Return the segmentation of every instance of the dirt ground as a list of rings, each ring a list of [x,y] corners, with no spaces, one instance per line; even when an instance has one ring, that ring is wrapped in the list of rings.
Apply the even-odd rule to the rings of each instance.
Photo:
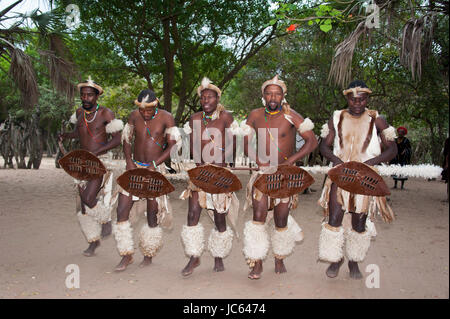
[[[378,234],[360,268],[365,278],[361,280],[351,280],[345,263],[336,279],[325,277],[326,263],[317,262],[318,242],[322,212],[317,204],[324,175],[313,175],[316,181],[312,188],[316,192],[300,195],[300,205],[292,214],[303,230],[305,238],[285,261],[288,272],[280,275],[275,274],[272,252],[265,261],[262,278],[256,282],[247,279],[248,269],[242,251],[242,240],[234,240],[232,253],[224,260],[226,271],[219,273],[213,272],[213,259],[207,250],[203,253],[200,265],[190,277],[184,278],[179,274],[188,260],[184,253],[180,237],[181,227],[186,223],[187,203],[178,198],[187,183],[182,181],[173,182],[177,189],[170,196],[174,211],[174,228],[164,234],[164,246],[148,268],[138,268],[142,255],[137,248],[134,261],[125,272],[116,273],[112,270],[120,260],[112,234],[103,240],[94,257],[84,257],[81,252],[88,247],[76,219],[73,179],[62,170],[54,168],[54,159],[44,158],[40,170],[0,169],[0,281],[0,298],[108,298],[221,299],[260,298],[273,299],[328,298],[449,298],[449,204],[443,201],[446,197],[446,185],[439,181],[408,179],[405,190],[393,190],[389,200],[397,219],[391,224],[384,224],[379,217],[376,224]],[[69,264],[78,265],[80,272],[80,288],[66,288],[66,278],[71,274],[65,271]],[[371,264],[379,266],[380,288],[367,288],[366,277],[374,275]],[[243,223],[251,218],[251,211],[240,214],[238,228],[242,237]],[[205,212],[201,218],[208,237],[213,224]],[[244,186],[248,180],[248,173],[240,172],[239,176]],[[237,193],[243,207],[244,189]],[[386,178],[388,185],[393,187],[393,180]]]

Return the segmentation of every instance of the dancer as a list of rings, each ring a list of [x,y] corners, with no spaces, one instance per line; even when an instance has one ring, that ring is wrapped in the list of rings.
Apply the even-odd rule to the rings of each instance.
[[[148,89],[141,91],[135,103],[139,108],[131,113],[122,135],[123,148],[126,162],[126,170],[138,168],[145,168],[163,173],[166,173],[164,162],[170,157],[170,151],[177,141],[181,141],[181,137],[172,114],[162,109],[154,92]],[[171,227],[172,209],[168,199],[168,195],[164,195],[157,198],[143,199],[146,203],[146,213],[147,221],[140,230],[139,245],[144,256],[140,268],[152,264],[152,259],[161,248],[163,243],[161,224]],[[129,264],[133,262],[134,244],[132,227],[129,217],[134,204],[139,198],[131,195],[119,186],[119,198],[117,210],[117,223],[113,223],[113,231],[117,244],[119,255],[123,257],[114,270],[118,272],[125,270]],[[134,152],[131,151],[134,144]]]
[[[112,155],[109,151],[120,144],[121,134],[123,127],[123,123],[120,119],[115,119],[114,113],[109,109],[98,104],[97,101],[100,95],[103,94],[103,89],[89,77],[87,81],[77,84],[82,104],[71,117],[70,122],[75,125],[74,131],[60,134],[59,139],[60,142],[67,138],[79,139],[81,149],[86,150],[98,156],[108,171],[103,177],[88,181],[76,182],[78,190],[77,203],[77,214],[81,227],[89,246],[82,254],[89,257],[94,255],[95,250],[100,244],[100,238],[107,236],[111,233],[111,215],[112,207],[117,199],[112,197],[114,178]],[[108,139],[109,133],[113,138]]]
[[[182,271],[182,276],[189,276],[200,263],[200,257],[204,249],[204,227],[199,221],[202,209],[207,209],[213,216],[215,227],[211,232],[208,241],[208,248],[214,259],[214,271],[218,272],[226,270],[222,261],[231,251],[234,234],[232,228],[225,223],[227,215],[232,220],[236,220],[239,208],[239,201],[234,193],[211,194],[197,187],[190,180],[188,187],[179,198],[189,200],[187,224],[183,226],[181,237],[185,249],[185,253],[190,259]],[[235,123],[233,117],[220,103],[221,90],[210,82],[209,78],[204,78],[197,91],[203,111],[193,114],[185,127],[185,132],[190,135],[190,151],[197,166],[207,163],[222,167],[226,167],[225,157],[233,156],[235,145],[231,130],[225,130]],[[233,146],[225,145],[226,140],[233,141]],[[232,135],[226,138],[226,134]]]
[[[335,111],[331,119],[322,127],[320,150],[322,155],[333,163],[333,166],[349,161],[359,161],[371,166],[391,160],[396,155],[397,151],[395,140],[395,129],[387,124],[385,119],[374,110],[366,109],[371,91],[363,81],[356,80],[352,82],[343,92],[349,108]],[[344,260],[344,253],[347,257],[351,278],[360,279],[362,276],[357,263],[363,261],[370,246],[371,234],[366,228],[366,221],[368,214],[371,216],[376,213],[381,213],[386,221],[394,220],[394,215],[385,198],[352,194],[339,188],[327,178],[320,198],[319,203],[325,210],[328,221],[323,223],[319,241],[319,259],[332,263],[326,271],[326,275],[331,278],[336,277]],[[342,223],[345,213],[349,213],[351,217],[351,229],[344,230]]]
[[[246,155],[255,160],[259,167],[259,171],[253,172],[247,187],[247,200],[245,210],[248,206],[253,205],[253,217],[251,221],[246,222],[244,229],[244,244],[243,253],[251,269],[248,278],[253,279],[259,279],[263,270],[263,261],[267,255],[270,243],[266,223],[268,212],[273,210],[273,215],[275,227],[272,232],[271,238],[273,251],[275,258],[275,273],[285,273],[286,270],[283,259],[292,253],[296,242],[302,240],[303,236],[301,229],[290,215],[290,211],[294,210],[297,205],[297,195],[286,198],[272,198],[263,194],[253,186],[259,174],[276,172],[278,164],[292,165],[313,151],[317,146],[317,140],[312,130],[315,126],[309,118],[305,119],[295,111],[291,109],[285,98],[287,91],[285,83],[276,77],[263,83],[261,90],[264,107],[253,110],[242,127],[244,135],[244,151]],[[259,132],[257,138],[258,148],[253,156],[250,151],[249,144],[254,134],[262,130],[264,133],[260,136]],[[297,131],[306,142],[297,152],[296,148],[296,135]],[[268,154],[274,161],[263,161],[263,155]],[[269,151],[275,147],[275,155]]]

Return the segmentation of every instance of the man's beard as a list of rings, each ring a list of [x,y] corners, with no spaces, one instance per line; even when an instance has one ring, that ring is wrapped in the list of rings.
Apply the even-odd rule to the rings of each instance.
[[[94,106],[94,104],[87,102],[86,103],[82,103],[82,105],[83,109],[88,111],[92,109]]]
[[[273,107],[270,103],[266,103],[266,106],[268,110],[273,111],[279,110],[281,108],[281,104],[276,103]]]

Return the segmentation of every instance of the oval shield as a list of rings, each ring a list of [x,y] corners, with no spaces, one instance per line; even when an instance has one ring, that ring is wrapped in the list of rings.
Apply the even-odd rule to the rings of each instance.
[[[174,187],[161,173],[144,168],[136,168],[125,172],[117,178],[117,183],[126,191],[130,194],[136,196],[140,198],[156,198],[165,195],[174,191],[175,189]]]
[[[264,194],[273,198],[286,198],[292,196],[301,192],[314,183],[314,178],[306,171],[300,167],[288,165],[280,165],[275,173],[269,174],[261,174],[256,180],[254,184],[255,187]]]
[[[208,164],[208,165],[199,166],[188,171],[188,174],[191,182],[196,186],[208,193],[214,194],[227,193],[236,191],[242,188],[242,184],[236,176],[228,170],[222,167],[212,165]]]
[[[103,176],[107,171],[105,167],[101,161],[95,155],[88,151],[80,149],[69,152],[63,157],[58,161],[61,167],[72,177],[79,180],[86,181],[97,179]]]
[[[382,177],[369,166],[363,163],[354,161],[343,163],[329,170],[328,175],[331,180],[339,187],[351,193],[356,194],[372,196],[385,196],[390,195],[390,192]]]

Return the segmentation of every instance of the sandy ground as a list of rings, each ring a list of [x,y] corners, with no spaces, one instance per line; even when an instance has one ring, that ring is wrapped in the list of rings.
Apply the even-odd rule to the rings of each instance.
[[[138,249],[135,255],[135,261],[124,273],[114,273],[113,268],[120,260],[113,235],[103,240],[94,257],[84,257],[81,253],[87,246],[75,214],[75,204],[72,179],[63,170],[54,168],[54,159],[44,158],[41,168],[37,170],[0,169],[0,281],[0,298],[156,298],[175,299],[218,298],[222,299],[235,298],[297,299],[310,298],[449,298],[449,204],[443,201],[446,197],[446,185],[439,181],[430,181],[414,179],[407,181],[405,190],[393,190],[389,199],[398,219],[392,224],[384,224],[379,218],[376,224],[378,234],[360,268],[365,278],[361,280],[350,280],[346,263],[341,269],[339,276],[334,279],[326,278],[325,273],[328,264],[316,261],[322,211],[316,203],[319,197],[323,175],[314,175],[316,182],[311,188],[317,192],[300,196],[300,205],[292,214],[304,231],[305,239],[285,261],[288,273],[280,275],[275,274],[272,252],[265,261],[263,276],[258,282],[247,279],[248,269],[242,253],[242,240],[235,240],[232,252],[225,260],[226,271],[219,273],[213,272],[213,259],[207,250],[203,253],[200,265],[191,277],[183,278],[179,273],[189,259],[184,254],[180,238],[181,226],[186,223],[187,203],[177,198],[186,185],[183,181],[173,182],[177,189],[170,196],[174,211],[174,226],[171,232],[164,232],[164,246],[149,268],[138,268],[142,255]],[[66,267],[71,264],[78,265],[80,272],[80,288],[66,288]],[[370,269],[371,264],[377,265],[380,272],[380,288],[367,288],[366,279],[374,274]],[[200,219],[206,230],[206,239],[213,225],[205,211]],[[239,229],[241,236],[244,222],[251,218],[251,212],[247,211],[239,216]],[[239,173],[244,186],[249,178],[248,173]],[[240,190],[237,194],[243,206],[244,191]],[[389,186],[394,186],[392,180],[386,179]]]

